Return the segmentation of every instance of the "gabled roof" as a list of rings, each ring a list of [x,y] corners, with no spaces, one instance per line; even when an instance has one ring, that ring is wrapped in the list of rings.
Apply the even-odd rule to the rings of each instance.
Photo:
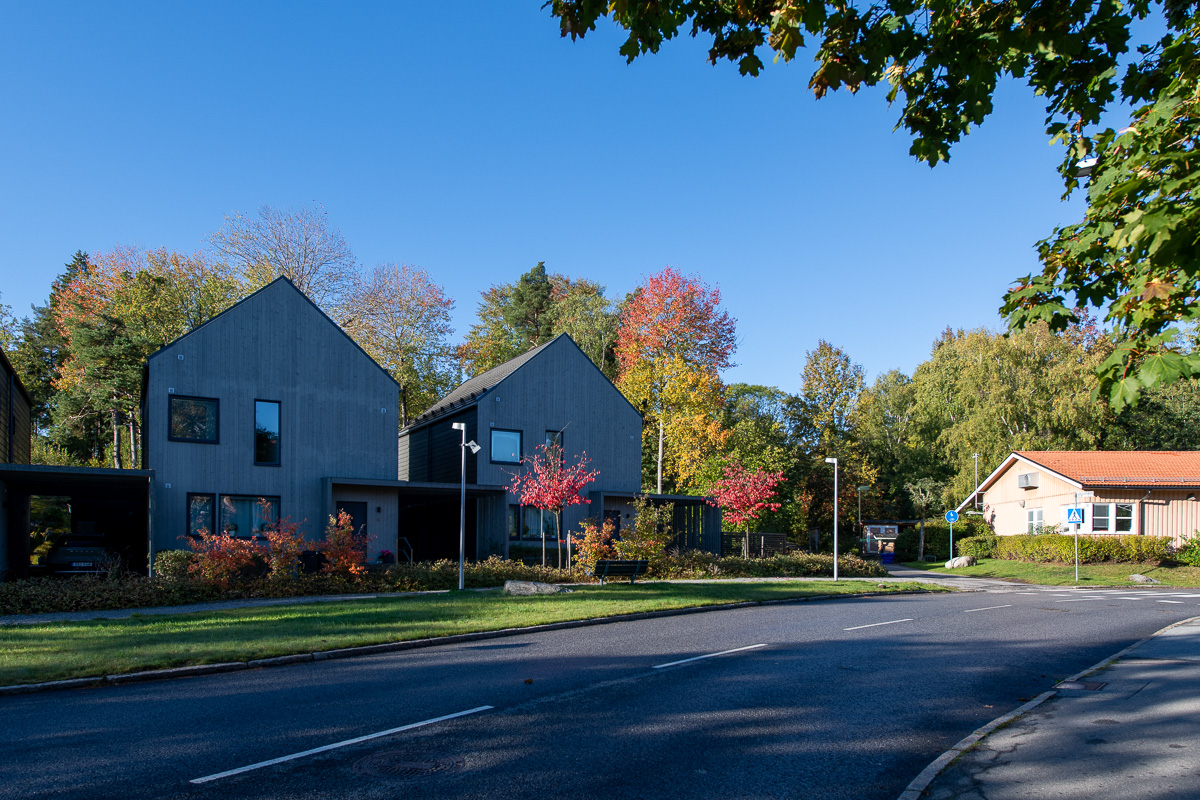
[[[961,511],[975,495],[989,489],[1000,476],[1014,464],[1022,463],[1047,472],[1080,489],[1111,488],[1200,488],[1200,451],[1014,451],[992,472],[957,509]]]
[[[462,383],[421,414],[414,418],[407,428],[419,425],[450,412],[474,403],[485,393],[498,384],[565,334],[560,334],[553,339]]]
[[[447,414],[475,405],[488,392],[549,348],[564,339],[598,374],[602,374],[589,357],[585,354],[568,334],[562,332],[549,341],[462,383],[427,410],[413,419],[408,426],[402,429],[401,433],[426,424]],[[613,388],[631,409],[640,414],[614,385]],[[608,384],[608,377],[603,378]]]
[[[340,326],[286,276],[280,276],[199,325],[166,344],[148,356],[147,362],[188,337],[209,326],[226,315],[230,314],[251,299],[270,290],[278,284],[285,284],[301,297],[358,350],[373,365],[399,387],[398,381],[382,366],[377,362]],[[143,381],[143,393],[145,388],[145,375]]]

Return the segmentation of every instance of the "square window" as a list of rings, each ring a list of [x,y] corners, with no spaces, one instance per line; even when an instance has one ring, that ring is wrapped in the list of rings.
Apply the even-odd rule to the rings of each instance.
[[[491,429],[490,460],[494,463],[520,464],[521,460],[522,435],[520,431]]]
[[[1043,509],[1027,509],[1027,533],[1032,534],[1040,532],[1039,529],[1043,527]]]
[[[1111,530],[1111,505],[1107,504],[1094,504],[1092,508],[1092,531],[1107,531]]]
[[[220,531],[230,536],[245,538],[263,535],[263,529],[278,524],[280,499],[278,496],[256,496],[222,495],[220,499]]]
[[[187,498],[187,536],[192,537],[198,536],[202,533],[210,534],[214,532],[215,494],[204,494],[188,493]]]
[[[255,465],[280,466],[280,403],[276,401],[255,400],[255,432],[254,439]]]
[[[168,413],[168,440],[176,441],[217,444],[219,439],[219,400],[211,398],[190,397],[170,394]]]

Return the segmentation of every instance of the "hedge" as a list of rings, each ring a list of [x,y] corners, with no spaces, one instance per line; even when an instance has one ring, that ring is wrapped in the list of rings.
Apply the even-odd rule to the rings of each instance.
[[[1168,537],[1127,535],[1122,536],[1106,535],[1080,535],[1079,540],[1079,563],[1160,563],[1170,558],[1172,553],[1172,539]],[[1031,562],[1068,564],[1075,561],[1074,536],[1061,534],[1017,535],[1000,537],[995,549],[995,558]]]
[[[457,588],[457,561],[445,560],[413,564],[371,565],[363,575],[298,574],[280,578],[260,577],[236,581],[225,591],[189,576],[186,567],[189,555],[162,555],[156,559],[157,578],[129,575],[105,577],[37,578],[0,583],[0,614],[14,614],[134,608],[236,599],[294,597],[342,594],[444,590]],[[659,578],[752,577],[807,577],[832,575],[832,556],[819,554],[781,554],[765,559],[725,558],[697,551],[667,555],[650,575]],[[464,581],[466,588],[500,587],[506,580],[525,580],[552,583],[588,583],[594,579],[582,573],[537,566],[495,557],[465,564]],[[846,577],[886,577],[887,571],[879,564],[848,555],[839,559],[839,575]]]
[[[985,533],[971,536],[963,539],[956,544],[956,553],[960,556],[973,556],[977,558],[994,558],[1000,537],[993,533]]]
[[[950,526],[943,518],[936,518],[925,522],[925,540],[924,555],[933,557],[935,561],[944,561],[950,558],[949,548]],[[896,561],[918,561],[920,526],[902,527],[899,531],[895,547]],[[990,527],[979,517],[962,517],[953,527],[955,555],[963,555],[960,546],[962,540],[979,535],[991,533]]]

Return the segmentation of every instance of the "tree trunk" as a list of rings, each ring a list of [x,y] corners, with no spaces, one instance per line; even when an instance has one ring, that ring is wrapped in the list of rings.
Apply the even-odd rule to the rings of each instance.
[[[924,555],[925,524],[923,518],[920,523],[919,542],[918,560],[923,561]]]
[[[130,414],[128,419],[127,428],[129,436],[130,467],[136,469],[138,465],[137,456],[137,439],[134,428],[134,415]]]
[[[542,566],[546,567],[546,544],[543,519],[544,515],[544,511],[539,508],[539,532],[542,545]]]
[[[563,527],[562,523],[563,521],[564,511],[560,508],[556,517],[556,523],[560,540],[561,540],[563,536],[562,531]],[[571,558],[571,542],[569,537],[566,537],[566,544],[567,566],[568,571],[573,571],[573,568]]]
[[[664,423],[660,415],[658,423],[659,430],[658,435],[657,470],[657,485],[656,494],[662,494],[663,457],[664,441]]]
[[[116,409],[114,407],[110,412],[113,441],[113,467],[118,469],[121,468],[121,450],[119,438],[120,438],[120,426]]]

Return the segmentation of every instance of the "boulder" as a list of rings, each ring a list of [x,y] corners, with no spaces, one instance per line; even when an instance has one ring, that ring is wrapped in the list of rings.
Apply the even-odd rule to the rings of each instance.
[[[1133,574],[1128,577],[1128,581],[1141,584],[1160,584],[1160,581],[1151,577],[1139,574]]]
[[[504,583],[504,594],[519,596],[542,595],[547,594],[568,593],[572,591],[570,588],[541,582],[508,580]]]
[[[959,556],[951,559],[945,563],[945,568],[952,569],[973,566],[977,563],[975,556]]]

